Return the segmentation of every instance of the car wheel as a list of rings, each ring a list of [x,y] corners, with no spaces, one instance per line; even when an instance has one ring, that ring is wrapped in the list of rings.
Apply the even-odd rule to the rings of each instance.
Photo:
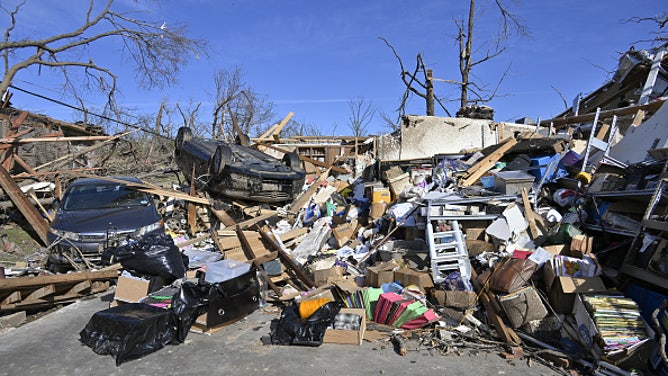
[[[287,165],[289,167],[293,169],[300,169],[301,167],[301,161],[298,154],[295,152],[285,153],[282,159],[283,163]]]
[[[187,127],[181,127],[180,129],[179,127],[175,140],[175,148],[178,150],[182,149],[185,142],[189,142],[191,141],[193,137],[191,128]]]
[[[232,152],[231,148],[227,145],[218,145],[210,161],[209,170],[212,175],[217,175],[221,173],[227,164],[232,161]]]

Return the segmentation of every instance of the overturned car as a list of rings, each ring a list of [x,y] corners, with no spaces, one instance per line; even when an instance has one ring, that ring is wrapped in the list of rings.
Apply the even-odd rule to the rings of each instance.
[[[178,131],[175,141],[175,159],[178,166],[188,180],[194,180],[194,184],[212,194],[235,199],[248,200],[269,203],[277,203],[291,201],[301,190],[305,180],[305,172],[301,165],[299,157],[295,152],[285,154],[281,161],[253,148],[233,143],[227,143],[193,136],[191,129],[187,127],[181,127]]]

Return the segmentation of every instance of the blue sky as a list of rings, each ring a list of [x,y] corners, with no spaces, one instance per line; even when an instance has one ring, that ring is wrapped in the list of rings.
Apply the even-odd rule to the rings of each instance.
[[[169,89],[141,92],[135,89],[134,74],[122,65],[114,51],[95,56],[96,62],[102,62],[119,72],[122,95],[119,102],[142,113],[155,113],[162,100],[185,103],[203,103],[202,111],[206,121],[211,119],[209,104],[214,92],[213,77],[215,71],[240,66],[245,73],[245,81],[274,103],[278,121],[292,110],[295,120],[315,125],[325,135],[350,135],[348,100],[361,97],[385,113],[394,114],[404,90],[398,63],[392,52],[378,37],[384,37],[395,47],[409,70],[414,68],[416,54],[420,52],[437,79],[459,79],[453,18],[461,18],[467,10],[468,1],[341,0],[337,1],[277,0],[182,0],[149,2],[147,18],[188,25],[190,37],[208,40],[209,57],[194,58],[181,72],[178,85]],[[488,104],[495,109],[497,121],[513,121],[524,116],[546,119],[565,110],[559,92],[570,102],[579,92],[587,93],[601,86],[615,69],[619,56],[635,42],[649,39],[657,27],[652,22],[623,24],[619,21],[633,16],[652,17],[668,10],[666,0],[621,1],[525,0],[517,3],[508,2],[511,10],[521,18],[531,34],[529,38],[513,38],[506,53],[473,71],[480,80],[492,87],[510,64],[510,69],[496,99]],[[70,1],[65,8],[59,0],[29,0],[20,19],[25,35],[46,35],[75,26],[81,17],[75,4],[85,9],[87,1]],[[62,96],[46,74],[31,70],[18,75],[14,85],[71,103],[71,99]],[[77,118],[71,110],[16,92],[13,99],[13,105],[64,120]],[[478,6],[484,10],[474,35],[479,43],[489,40],[496,31],[496,13],[490,0],[477,0]],[[437,81],[435,93],[443,99],[456,99],[457,93],[452,86]],[[406,113],[424,114],[424,101],[413,96]],[[368,127],[369,133],[381,134],[387,131],[379,116]],[[118,5],[135,9],[144,5],[131,0],[117,1]],[[457,110],[458,102],[449,102],[448,109],[453,115]],[[95,106],[100,99],[91,96],[89,106]],[[0,27],[6,28],[7,17],[0,17]],[[636,43],[636,48],[648,47],[648,43]]]

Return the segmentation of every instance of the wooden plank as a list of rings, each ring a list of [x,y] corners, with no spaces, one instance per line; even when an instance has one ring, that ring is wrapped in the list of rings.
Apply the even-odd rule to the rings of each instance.
[[[211,211],[218,220],[224,225],[228,227],[237,225],[236,221],[225,211],[223,210],[218,210],[211,208],[210,209]]]
[[[509,138],[496,150],[484,158],[473,166],[467,171],[465,176],[467,176],[461,185],[465,186],[469,186],[477,181],[509,150],[515,145],[517,144],[517,140],[513,138]]]
[[[535,214],[529,201],[526,187],[522,187],[521,192],[524,209],[524,214],[529,224],[530,231],[532,240],[536,239],[541,235],[537,228],[536,223]]]
[[[640,110],[649,111],[653,111],[659,109],[663,104],[665,100],[657,100],[644,105],[639,105],[609,110],[601,111],[599,115],[599,119],[611,118],[615,115],[620,116],[634,114]],[[545,124],[553,123],[556,129],[567,127],[572,124],[584,123],[594,121],[595,113],[589,113],[589,114],[567,117],[549,119],[544,121]]]
[[[313,194],[317,191],[320,185],[329,175],[331,169],[328,169],[320,175],[311,185],[308,189],[299,196],[292,204],[289,210],[294,213],[298,213],[308,202]]]
[[[302,227],[294,229],[282,234],[280,234],[280,239],[285,242],[289,241],[305,234],[308,233],[309,228],[307,227]]]
[[[259,272],[265,273],[262,263],[258,262],[257,258],[254,253],[253,250],[248,243],[243,231],[241,227],[237,225],[237,233],[240,241],[242,245],[242,248],[248,260],[251,260],[253,264]],[[267,283],[270,288],[275,292],[277,296],[281,296],[281,291],[271,280],[267,279]]]
[[[55,284],[49,284],[41,287],[35,290],[22,300],[22,303],[29,303],[43,298],[47,296],[52,295],[56,293],[56,289]]]
[[[512,328],[508,327],[504,322],[498,311],[496,311],[487,290],[486,286],[482,286],[477,280],[478,276],[475,270],[473,268],[471,272],[472,274],[471,281],[478,295],[481,302],[487,313],[487,315],[494,326],[499,337],[506,343],[510,345],[518,345],[522,342],[519,337]]]
[[[282,262],[285,265],[295,273],[302,283],[311,288],[313,287],[317,287],[315,283],[287,253],[277,244],[276,240],[272,238],[272,236],[268,234],[263,231],[258,231],[266,243],[270,245],[271,250],[277,251]]]
[[[83,281],[78,283],[68,290],[65,295],[79,295],[83,292],[90,289],[92,285],[91,281],[89,280],[85,280]]]
[[[35,207],[23,193],[18,185],[11,177],[6,169],[0,167],[0,185],[4,191],[10,198],[13,203],[18,209],[35,231],[44,245],[49,244],[47,233],[49,228],[49,224],[41,215]]]
[[[22,297],[21,292],[17,290],[13,292],[8,296],[1,301],[0,302],[0,306],[2,306],[14,303],[21,301]]]
[[[237,226],[242,228],[243,229],[247,228],[261,221],[263,221],[272,217],[276,215],[276,212],[272,211],[271,212],[263,214],[257,217],[238,223]]]
[[[118,275],[118,270],[108,270],[106,271],[88,271],[64,274],[52,275],[46,276],[26,277],[10,278],[0,279],[0,290],[13,289],[24,287],[39,286],[43,285],[82,281],[88,279],[96,280],[116,278]]]
[[[195,244],[208,239],[212,237],[212,235],[208,233],[199,236],[195,238],[176,244],[176,246],[180,249],[190,245]]]

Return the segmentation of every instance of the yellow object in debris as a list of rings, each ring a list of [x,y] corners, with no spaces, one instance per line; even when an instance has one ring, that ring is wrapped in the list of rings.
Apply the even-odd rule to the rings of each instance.
[[[302,319],[306,319],[310,317],[314,313],[322,306],[332,300],[325,298],[318,298],[320,299],[315,299],[301,302],[299,305],[299,314]]]
[[[591,176],[589,173],[582,171],[576,175],[576,180],[580,181],[584,184],[582,185],[588,185],[591,181]]]

